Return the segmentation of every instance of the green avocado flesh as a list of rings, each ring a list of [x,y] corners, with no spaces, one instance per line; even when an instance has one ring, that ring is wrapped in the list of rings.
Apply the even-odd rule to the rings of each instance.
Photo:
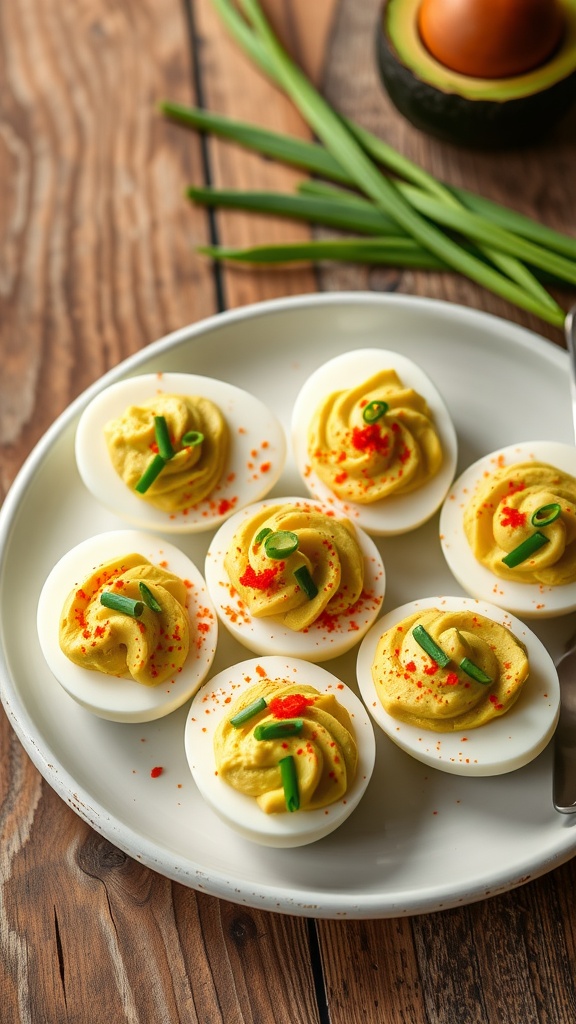
[[[566,28],[560,45],[549,60],[527,73],[509,78],[488,79],[465,76],[444,66],[429,53],[418,34],[417,15],[421,0],[385,0],[381,22],[378,27],[377,52],[381,77],[393,103],[416,126],[446,140],[467,145],[486,146],[516,145],[532,141],[556,124],[576,98],[576,0],[563,0],[566,17]]]

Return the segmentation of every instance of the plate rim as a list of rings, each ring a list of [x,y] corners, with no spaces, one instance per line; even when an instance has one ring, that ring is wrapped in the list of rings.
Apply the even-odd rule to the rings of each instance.
[[[384,891],[377,902],[369,895],[327,891],[313,893],[300,889],[281,893],[269,883],[248,885],[229,878],[224,871],[210,869],[174,853],[131,826],[125,826],[93,799],[58,761],[58,757],[47,744],[34,743],[34,723],[24,707],[20,707],[4,649],[0,645],[0,699],[10,723],[28,756],[45,780],[80,818],[135,860],[179,883],[228,901],[280,913],[327,919],[377,919],[427,913],[472,903],[511,890],[546,873],[571,859],[576,852],[576,832],[566,828],[552,855],[525,857],[512,877],[509,869],[493,873],[489,886],[485,877],[468,883],[464,891],[456,892],[447,884],[427,894],[412,889],[393,893],[393,899]],[[567,368],[569,356],[559,345],[530,329],[491,313],[448,301],[413,295],[356,291],[336,291],[282,297],[223,311],[176,329],[125,358],[81,392],[54,420],[23,462],[0,508],[0,580],[17,515],[38,466],[57,439],[94,396],[115,381],[136,372],[142,365],[211,331],[253,318],[317,307],[347,305],[395,307],[409,311],[415,309],[452,320],[486,326],[487,331],[533,353],[538,352],[547,360]],[[138,841],[138,851],[123,837],[123,830]]]

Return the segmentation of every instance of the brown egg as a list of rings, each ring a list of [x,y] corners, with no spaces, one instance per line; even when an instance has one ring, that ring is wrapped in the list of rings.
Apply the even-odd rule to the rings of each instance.
[[[548,59],[558,45],[563,33],[565,19],[560,0],[422,0],[418,15],[418,25],[422,41],[433,57],[449,68],[467,76],[486,78],[504,78],[522,74],[538,66]]]

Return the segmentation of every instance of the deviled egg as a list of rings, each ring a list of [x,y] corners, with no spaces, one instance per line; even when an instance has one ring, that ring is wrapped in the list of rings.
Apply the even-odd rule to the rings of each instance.
[[[41,590],[37,614],[37,626],[41,648],[50,670],[64,689],[76,702],[100,717],[119,722],[144,722],[166,716],[191,698],[206,677],[215,655],[219,623],[200,572],[184,553],[167,542],[140,531],[123,529],[90,537],[66,553],[54,567]]]
[[[269,657],[241,662],[212,677],[194,698],[186,721],[185,748],[190,770],[202,796],[226,823],[252,842],[275,847],[293,847],[317,841],[339,827],[356,808],[370,782],[375,760],[375,740],[371,720],[359,698],[341,680],[317,665],[294,659]]]
[[[343,654],[358,642],[379,614],[385,591],[385,571],[377,546],[361,529],[331,509],[303,498],[289,497],[268,500],[242,510],[222,525],[212,540],[206,557],[205,576],[208,589],[222,623],[243,645],[260,654],[281,654],[318,662]]]
[[[420,367],[399,353],[382,349],[362,349],[340,355],[321,366],[306,381],[295,402],[292,419],[292,441],[296,464],[306,486],[313,496],[356,522],[369,533],[375,535],[395,535],[413,530],[429,519],[441,505],[454,476],[457,454],[456,434],[447,407],[433,383]]]
[[[85,409],[78,424],[75,447],[78,470],[87,488],[104,506],[135,525],[165,532],[197,532],[215,528],[236,510],[266,495],[276,483],[284,466],[286,451],[285,433],[274,413],[255,397],[230,384],[213,378],[181,373],[162,373],[137,376],[115,383],[98,394]]]
[[[466,469],[453,485],[444,503],[440,518],[440,536],[442,549],[450,570],[466,592],[477,598],[489,601],[523,617],[546,617],[559,616],[576,610],[576,448],[572,445],[542,441],[515,444],[490,453]]]
[[[494,605],[463,597],[433,597],[410,602],[386,614],[372,627],[360,646],[357,662],[357,677],[361,695],[375,721],[395,744],[419,761],[449,773],[468,776],[488,776],[506,773],[525,766],[544,749],[554,732],[559,712],[559,682],[554,663],[542,643],[523,622]]]

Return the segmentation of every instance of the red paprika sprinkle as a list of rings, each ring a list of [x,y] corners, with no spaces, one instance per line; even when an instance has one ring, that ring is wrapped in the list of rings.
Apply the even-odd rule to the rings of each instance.
[[[151,778],[156,778],[160,776],[163,772],[164,768],[160,766],[156,766],[151,769],[150,774]]]
[[[517,509],[507,506],[503,506],[503,516],[501,519],[501,526],[509,526],[513,528],[524,526],[526,522],[527,513]]]
[[[314,704],[314,699],[305,697],[303,694],[291,694],[284,697],[275,697],[270,701],[268,706],[271,713],[276,719],[288,719],[302,715],[307,707]]]
[[[352,433],[352,444],[355,449],[362,451],[384,453],[388,451],[390,443],[388,434],[382,434],[377,423],[368,425],[364,428],[354,427]]]
[[[251,565],[247,565],[246,569],[238,581],[244,586],[259,590],[267,590],[272,584],[279,570],[282,563],[278,564],[257,573]]]
[[[237,499],[235,497],[230,500],[226,499],[221,500],[218,505],[218,514],[223,515],[233,509],[236,503]]]

